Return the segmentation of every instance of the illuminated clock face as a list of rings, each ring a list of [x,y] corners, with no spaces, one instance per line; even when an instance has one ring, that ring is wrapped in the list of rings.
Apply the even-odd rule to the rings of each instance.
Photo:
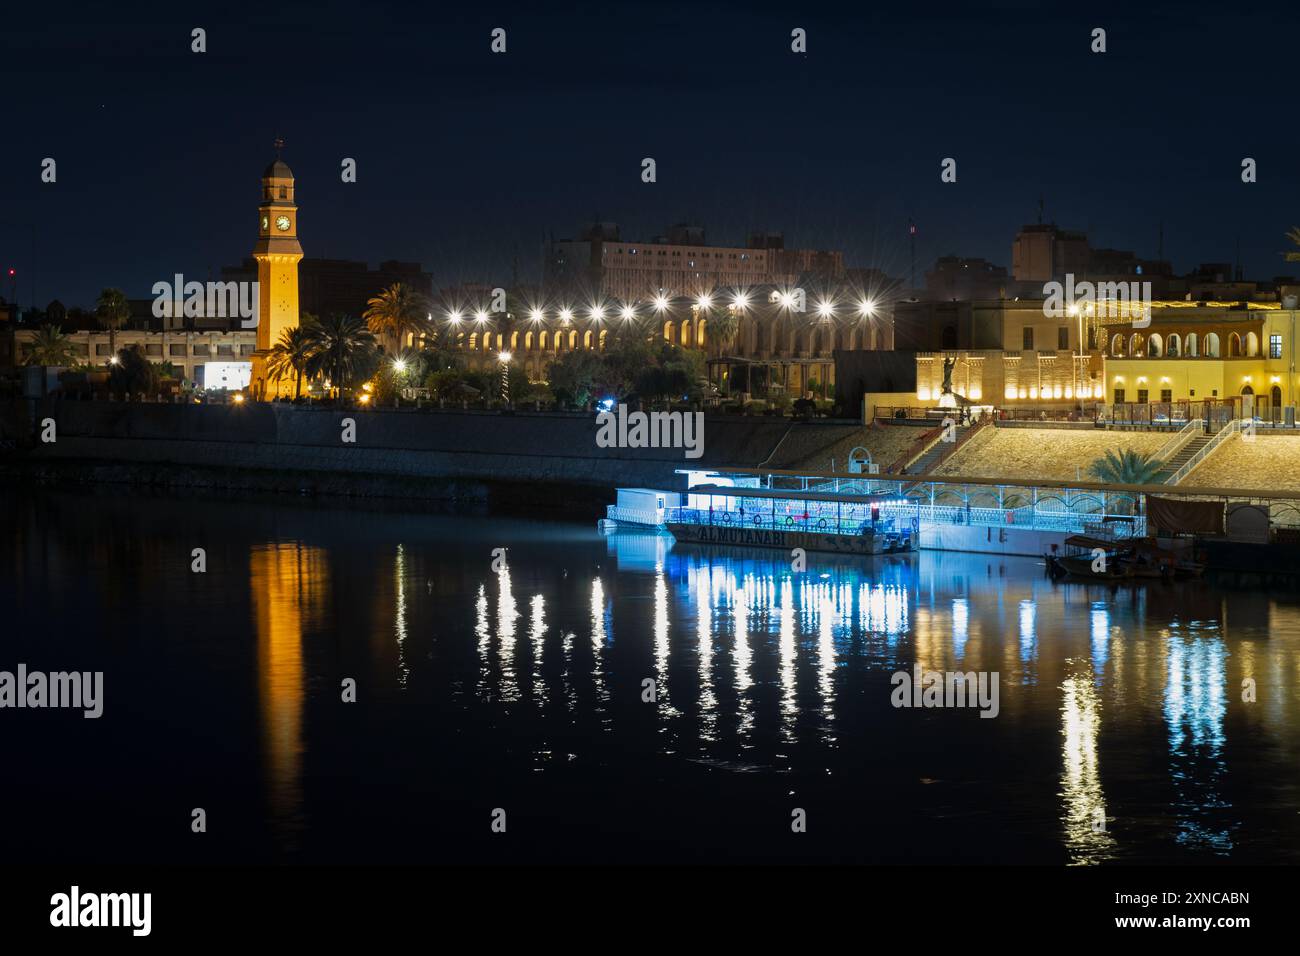
[[[261,225],[263,230],[267,230],[269,227],[269,217],[263,216],[261,221]]]
[[[281,215],[276,220],[276,226],[279,231],[289,231],[291,224],[290,218],[285,215]]]

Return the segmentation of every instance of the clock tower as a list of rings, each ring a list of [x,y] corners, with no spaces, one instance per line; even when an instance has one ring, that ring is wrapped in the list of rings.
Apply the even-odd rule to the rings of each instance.
[[[262,174],[262,197],[258,211],[258,238],[252,251],[258,267],[258,321],[250,384],[254,399],[268,400],[277,396],[290,397],[294,391],[292,379],[270,382],[266,373],[269,353],[279,340],[283,331],[299,326],[298,263],[304,257],[297,236],[298,217],[294,194],[294,179],[292,171],[278,156],[283,142],[276,140],[277,157]]]

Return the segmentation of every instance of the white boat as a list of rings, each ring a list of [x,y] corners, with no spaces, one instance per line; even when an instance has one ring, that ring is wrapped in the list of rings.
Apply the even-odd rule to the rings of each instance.
[[[911,553],[919,549],[919,517],[900,521],[882,514],[881,506],[890,496],[837,494],[825,492],[697,485],[688,492],[686,506],[666,509],[666,527],[677,541],[687,543],[750,546],[865,555]]]
[[[597,521],[598,529],[605,533],[626,530],[651,531],[666,531],[665,517],[668,510],[681,507],[683,497],[682,493],[644,488],[618,488],[616,504],[607,506],[606,517]]]

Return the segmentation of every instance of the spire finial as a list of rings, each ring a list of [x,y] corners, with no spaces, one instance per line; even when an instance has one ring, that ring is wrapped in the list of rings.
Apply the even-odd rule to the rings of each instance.
[[[283,138],[277,135],[273,143],[276,153],[276,159],[280,158],[281,151],[285,144]]]

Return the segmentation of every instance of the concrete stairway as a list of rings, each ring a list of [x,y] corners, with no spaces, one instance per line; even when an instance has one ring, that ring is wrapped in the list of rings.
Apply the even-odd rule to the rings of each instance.
[[[936,441],[918,458],[907,467],[908,475],[929,474],[932,468],[937,467],[941,458],[952,450],[954,444],[962,441],[964,434],[974,426],[954,424],[954,442],[945,442],[941,439]]]
[[[1180,450],[1164,463],[1162,468],[1153,479],[1153,483],[1166,484],[1172,476],[1207,444],[1212,440],[1212,436],[1199,435],[1187,442]]]

